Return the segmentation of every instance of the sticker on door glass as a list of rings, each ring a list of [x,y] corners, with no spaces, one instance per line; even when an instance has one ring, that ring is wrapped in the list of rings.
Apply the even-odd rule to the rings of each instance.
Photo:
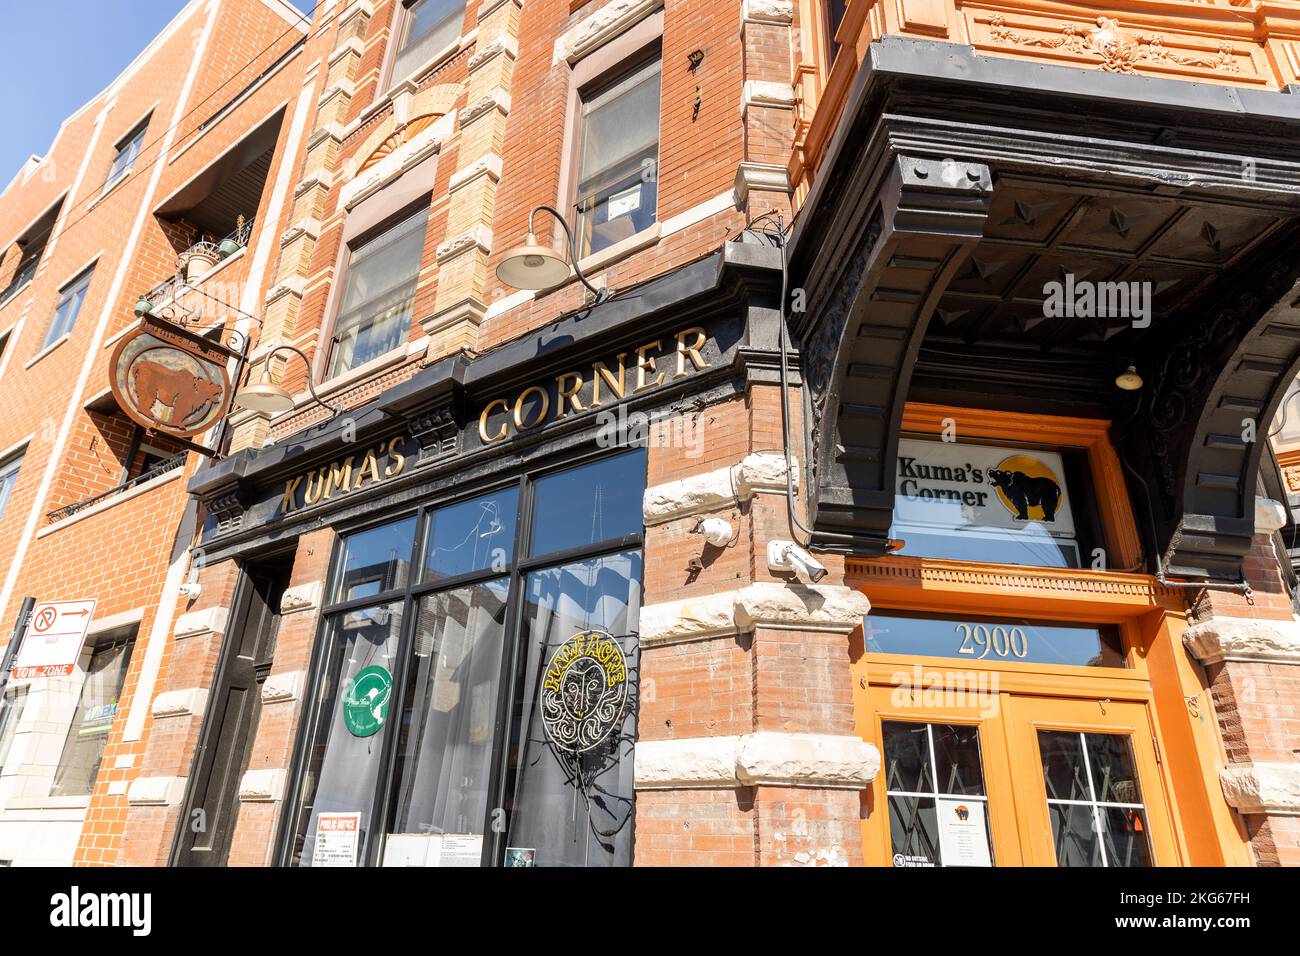
[[[385,667],[373,665],[364,668],[357,673],[343,699],[342,712],[344,723],[351,734],[358,737],[367,737],[376,733],[386,721],[392,685],[392,676]]]
[[[982,801],[939,797],[936,802],[941,860],[945,866],[991,867],[985,806]]]
[[[540,702],[543,724],[548,737],[559,750],[574,753],[590,751],[600,745],[620,726],[627,697],[628,671],[626,659],[617,641],[607,633],[593,630],[575,634],[557,649],[545,671]]]

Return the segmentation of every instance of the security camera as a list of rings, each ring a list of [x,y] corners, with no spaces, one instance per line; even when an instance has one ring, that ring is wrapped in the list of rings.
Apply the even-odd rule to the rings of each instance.
[[[786,571],[793,572],[797,579],[804,583],[816,583],[826,576],[827,569],[809,553],[792,541],[784,540],[774,540],[767,543],[768,567],[774,571]]]
[[[188,600],[192,600],[196,598],[200,595],[202,588],[198,582],[194,581],[189,581],[178,586],[178,593]]]
[[[692,532],[702,534],[708,544],[717,547],[723,547],[730,543],[735,536],[735,531],[729,522],[721,518],[711,517],[698,521]]]

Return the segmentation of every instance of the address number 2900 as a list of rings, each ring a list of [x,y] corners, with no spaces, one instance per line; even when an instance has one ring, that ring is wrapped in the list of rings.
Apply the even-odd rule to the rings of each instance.
[[[958,623],[954,629],[963,636],[958,653],[983,659],[991,655],[1000,658],[1026,658],[1028,654],[1027,636],[1021,627],[1015,626],[1009,628],[999,625],[991,627],[981,624]]]

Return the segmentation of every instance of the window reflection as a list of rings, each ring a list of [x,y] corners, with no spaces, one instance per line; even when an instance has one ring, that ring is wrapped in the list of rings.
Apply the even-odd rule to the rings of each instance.
[[[385,865],[427,865],[431,840],[441,834],[482,835],[488,804],[488,791],[508,589],[508,581],[497,580],[427,596],[421,601],[414,639],[414,665],[411,670],[398,750],[396,811],[385,849]]]
[[[627,534],[641,532],[643,525],[643,494],[646,470],[644,449],[632,452],[548,476],[537,481],[531,553],[536,556],[615,539]]]
[[[407,580],[417,518],[413,517],[346,536],[343,540],[342,570],[335,600],[349,601],[378,595],[404,586]]]
[[[320,865],[326,848],[318,848],[321,814],[361,813],[353,865],[359,865],[370,829],[374,792],[384,743],[391,722],[387,718],[393,667],[402,621],[401,601],[335,617],[329,656],[316,700],[317,728],[303,778],[292,863],[301,866]],[[330,862],[338,864],[337,838],[330,852]]]
[[[1123,867],[1144,867],[1153,865],[1147,831],[1148,827],[1129,735],[1041,730],[1037,733],[1054,844],[1058,866]]]
[[[503,571],[512,562],[517,510],[518,489],[512,487],[502,491],[438,509],[431,516],[424,566],[426,580],[450,578],[488,568]]]
[[[622,866],[630,864],[637,657],[634,630],[639,608],[642,557],[638,551],[629,551],[534,572],[528,576],[524,635],[527,651],[523,691],[514,720],[520,740],[516,783],[511,808],[508,847],[534,850],[538,866]],[[543,726],[539,698],[542,672],[556,650],[575,634],[595,629],[607,632],[620,646],[628,663],[630,687],[620,726],[602,745],[575,757],[553,747]]]

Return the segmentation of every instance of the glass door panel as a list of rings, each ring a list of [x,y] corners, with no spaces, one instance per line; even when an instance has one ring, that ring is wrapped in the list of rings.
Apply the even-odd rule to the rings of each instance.
[[[1008,742],[1022,800],[1019,811],[1026,863],[1045,866],[1134,867],[1177,864],[1178,859],[1146,707],[1139,703],[1022,697],[1009,698]]]
[[[871,685],[859,691],[878,704],[859,725],[864,737],[880,749],[883,765],[871,788],[867,813],[863,823],[864,849],[868,864],[912,867],[1020,865],[1022,859],[1016,833],[1015,801],[1006,756],[1005,737],[998,694],[963,703],[954,695],[945,706],[928,705],[921,690],[914,699],[895,686]]]

